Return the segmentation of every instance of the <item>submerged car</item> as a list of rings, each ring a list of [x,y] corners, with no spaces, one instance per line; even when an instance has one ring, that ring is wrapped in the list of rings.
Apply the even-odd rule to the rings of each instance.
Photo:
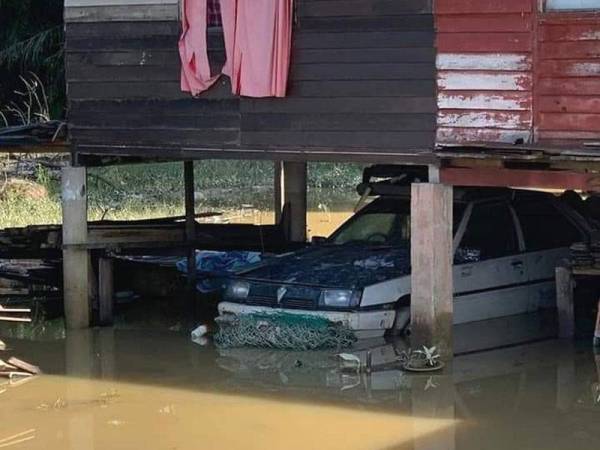
[[[389,181],[362,185],[362,195],[381,194],[354,215],[329,237],[307,248],[267,260],[240,273],[228,280],[219,310],[221,315],[277,311],[318,316],[347,325],[361,337],[376,337],[388,332],[399,333],[408,325],[410,316],[410,188],[408,184],[396,184],[393,179]],[[581,211],[550,193],[511,189],[454,187],[454,324],[465,323],[525,313],[555,307],[554,270],[559,261],[567,256],[571,244],[588,238],[594,227]]]

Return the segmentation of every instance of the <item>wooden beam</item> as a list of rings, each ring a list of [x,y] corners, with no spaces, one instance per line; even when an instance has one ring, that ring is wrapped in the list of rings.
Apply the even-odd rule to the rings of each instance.
[[[437,346],[443,358],[451,358],[453,353],[452,325],[453,321],[452,239],[452,219],[453,190],[451,186],[429,183],[416,183],[412,185],[411,210],[411,347],[416,349],[422,346]]]
[[[100,257],[98,263],[98,290],[99,312],[99,319],[100,325],[112,325],[113,321],[114,289],[114,260],[111,258]]]
[[[85,249],[67,248],[63,250],[64,305],[66,326],[70,329],[87,328],[90,322],[89,282],[89,252]],[[86,169],[82,167],[64,167],[62,171],[62,210],[63,218],[62,235],[63,243],[67,245],[78,244],[86,245],[87,241],[87,202]]]
[[[79,22],[101,22],[124,21],[177,21],[179,18],[179,8],[177,3],[172,2],[168,4],[130,5],[123,4],[121,5],[104,5],[74,6],[66,7],[64,11],[64,19],[66,23]]]
[[[600,191],[600,174],[579,173],[567,171],[531,170],[480,167],[475,169],[469,168],[446,167],[441,169],[440,178],[442,183],[460,186],[520,187],[555,189],[573,189],[587,191]]]
[[[574,313],[574,280],[571,268],[560,266],[555,269],[556,279],[557,303],[557,308],[559,328],[558,334],[560,338],[572,338],[575,332]]]

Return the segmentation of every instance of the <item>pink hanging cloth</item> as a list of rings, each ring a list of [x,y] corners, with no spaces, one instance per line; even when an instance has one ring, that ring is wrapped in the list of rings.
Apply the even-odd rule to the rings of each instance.
[[[182,91],[191,92],[194,96],[210,88],[216,81],[218,76],[211,76],[211,73],[207,49],[207,0],[182,0],[182,33],[179,42],[179,50],[181,62],[181,87]]]
[[[222,73],[231,78],[232,90],[234,94],[254,97],[284,97],[286,93],[290,60],[293,11],[293,0],[220,0],[221,13],[227,58]],[[181,89],[196,95],[208,89],[217,80],[218,76],[211,76],[207,48],[207,0],[184,0],[183,9],[183,30],[179,45],[182,66]]]
[[[236,25],[236,31],[233,62],[232,89],[235,94],[253,97],[285,97],[289,70],[291,48],[293,9],[293,0],[239,0]]]

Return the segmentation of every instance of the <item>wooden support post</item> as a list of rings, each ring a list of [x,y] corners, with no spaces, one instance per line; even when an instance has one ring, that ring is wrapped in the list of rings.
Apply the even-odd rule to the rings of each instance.
[[[295,242],[305,242],[307,238],[307,166],[306,162],[293,162],[285,161],[283,164],[283,204],[290,204],[291,210],[291,220],[290,239]]]
[[[596,348],[600,348],[600,298],[598,302],[597,316],[595,329],[593,341],[593,346]]]
[[[428,168],[428,179],[429,183],[440,183],[440,167],[437,165],[429,165]]]
[[[185,196],[186,240],[189,246],[187,262],[188,282],[188,291],[191,299],[195,299],[196,279],[196,271],[195,248],[193,244],[196,238],[195,205],[194,167],[192,161],[184,161],[184,184]]]
[[[87,208],[86,167],[65,167],[62,171],[62,213],[63,217],[62,234],[64,248],[63,253],[63,280],[65,319],[67,328],[71,329],[88,328],[90,321],[89,280],[89,250],[69,248],[70,245],[87,243]]]
[[[284,203],[284,186],[283,179],[284,181],[283,170],[283,161],[274,161],[274,203],[275,223],[279,223],[281,219]]]
[[[99,311],[99,321],[101,326],[112,325],[113,321],[114,284],[113,267],[114,260],[112,258],[100,257],[98,264],[98,275],[99,285],[98,289]]]
[[[416,349],[424,345],[437,347],[443,358],[450,359],[453,354],[452,328],[453,322],[453,290],[452,267],[453,263],[452,228],[453,220],[452,216],[453,190],[451,186],[429,183],[416,183],[412,185],[411,204],[411,282],[412,286],[411,297],[411,346]]]
[[[558,331],[559,338],[572,338],[575,332],[574,313],[574,280],[572,272],[570,268],[561,266],[556,268],[555,272],[556,276],[557,308],[559,330]]]

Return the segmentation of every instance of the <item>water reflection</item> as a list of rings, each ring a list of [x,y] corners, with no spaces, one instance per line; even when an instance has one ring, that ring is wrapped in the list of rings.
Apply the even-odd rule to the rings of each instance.
[[[342,371],[332,352],[292,352],[245,349],[218,350],[211,346],[202,347],[177,334],[104,330],[69,333],[65,340],[39,342],[8,340],[13,352],[41,366],[47,374],[18,387],[4,386],[0,399],[0,447],[57,449],[172,448],[255,448],[474,449],[538,448],[551,449],[597,449],[600,433],[597,424],[600,417],[600,358],[585,347],[554,341],[461,356],[441,374],[406,374],[393,364],[383,364],[404,348],[400,342],[373,341],[360,350],[373,352],[374,369],[371,374]]]

